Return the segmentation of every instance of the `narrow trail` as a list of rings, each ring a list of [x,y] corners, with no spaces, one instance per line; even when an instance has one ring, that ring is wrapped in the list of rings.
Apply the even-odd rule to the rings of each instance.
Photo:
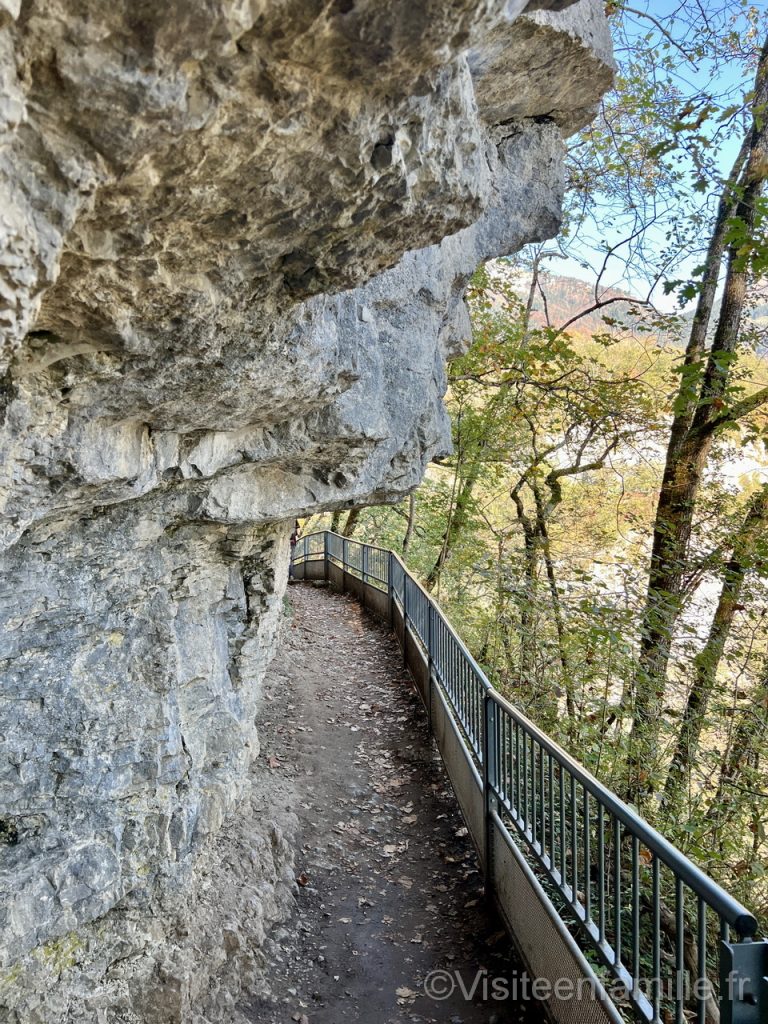
[[[365,614],[353,600],[310,585],[296,585],[289,590],[293,616],[267,678],[261,720],[262,760],[293,785],[300,831],[296,865],[299,893],[294,917],[267,939],[264,989],[242,1010],[254,1024],[311,1024],[439,1022],[454,1024],[502,1024],[543,1019],[540,1009],[503,996],[503,983],[492,989],[491,979],[501,979],[510,990],[521,968],[500,925],[485,904],[477,862],[449,784],[429,736],[423,708],[411,686],[393,635]],[[435,970],[447,971],[455,990],[448,998],[436,999],[426,994],[424,981]],[[461,992],[476,984],[473,999]]]

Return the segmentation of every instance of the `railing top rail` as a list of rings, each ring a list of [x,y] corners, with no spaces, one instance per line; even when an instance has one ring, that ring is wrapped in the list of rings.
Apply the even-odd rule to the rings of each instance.
[[[435,600],[418,580],[411,573],[400,556],[395,551],[390,551],[391,556],[399,563],[405,573],[422,593],[436,613],[440,617],[472,669],[476,673],[483,688],[489,691],[496,692],[455,628]]]
[[[392,553],[397,559],[398,555],[390,549],[368,543],[357,539],[353,537],[347,537],[330,530],[319,530],[303,535],[299,541],[307,540],[313,537],[327,535],[338,537],[339,539],[366,547],[372,550],[378,551],[388,555]]]
[[[610,790],[493,687],[457,632],[433,598],[412,574],[398,554],[392,550],[341,536],[328,529],[305,535],[302,540],[327,534],[385,553],[395,560],[443,621],[484,688],[488,697],[514,719],[542,749],[546,751],[613,815],[628,828],[637,839],[665,864],[743,938],[753,937],[757,931],[757,922],[753,914],[697,866],[633,809]]]
[[[630,829],[634,836],[673,871],[686,884],[700,896],[743,937],[751,937],[757,932],[757,920],[749,911],[652,826],[628,804],[623,801],[545,733],[521,711],[491,686],[489,697],[508,712],[544,750],[552,754],[562,766],[612,814]]]

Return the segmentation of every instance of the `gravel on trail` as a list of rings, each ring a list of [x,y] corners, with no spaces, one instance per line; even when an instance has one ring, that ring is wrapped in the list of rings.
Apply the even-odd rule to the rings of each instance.
[[[267,936],[262,986],[240,1010],[253,1024],[308,1024],[448,1022],[455,1024],[503,1024],[544,1020],[543,1009],[514,992],[523,970],[500,923],[486,903],[476,857],[446,775],[427,728],[426,715],[407,674],[394,636],[349,598],[320,587],[303,584],[289,588],[291,615],[281,647],[268,672],[260,720],[261,758],[266,770],[290,779],[299,826],[296,851],[297,904],[293,917]]]

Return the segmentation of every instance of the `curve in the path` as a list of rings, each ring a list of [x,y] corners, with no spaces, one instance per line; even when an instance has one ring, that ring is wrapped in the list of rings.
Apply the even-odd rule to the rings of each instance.
[[[422,706],[412,688],[394,638],[351,600],[310,584],[291,587],[292,618],[267,679],[260,730],[265,763],[291,779],[299,825],[296,870],[300,883],[295,916],[267,940],[263,989],[244,1010],[253,1024],[307,1024],[449,1022],[456,1024],[504,1024],[542,1019],[540,1009],[520,998],[522,970],[497,919],[487,911],[476,859],[447,779],[430,739]],[[429,997],[430,982],[441,995],[452,987],[449,998]]]

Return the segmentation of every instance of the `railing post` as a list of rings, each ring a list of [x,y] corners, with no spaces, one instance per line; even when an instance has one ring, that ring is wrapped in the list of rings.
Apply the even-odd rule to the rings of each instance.
[[[427,604],[427,639],[428,673],[427,709],[430,734],[432,731],[432,710],[433,688],[433,627],[434,607],[430,599]]]
[[[329,580],[329,540],[328,531],[324,531],[324,578],[327,583]]]
[[[486,898],[491,899],[493,895],[493,865],[492,850],[493,828],[491,814],[495,801],[492,785],[495,781],[496,775],[495,725],[496,705],[490,696],[489,690],[484,690],[484,705],[482,739],[482,763],[484,822],[484,881]]]
[[[720,949],[720,1024],[760,1024],[768,1018],[768,940],[741,941],[734,943],[722,941]]]
[[[394,608],[393,585],[393,575],[394,555],[391,549],[388,554],[387,567],[387,585],[388,599],[389,621],[390,628],[394,627]]]
[[[348,561],[348,543],[347,538],[343,537],[342,540],[342,592],[346,592],[346,584]]]
[[[364,609],[368,607],[368,588],[369,566],[369,550],[367,544],[362,543],[361,548],[361,561],[362,587],[362,593],[361,598]]]
[[[403,574],[403,663],[407,666],[407,648],[408,626],[408,602],[407,598],[408,592],[407,584],[408,574],[404,569]]]

